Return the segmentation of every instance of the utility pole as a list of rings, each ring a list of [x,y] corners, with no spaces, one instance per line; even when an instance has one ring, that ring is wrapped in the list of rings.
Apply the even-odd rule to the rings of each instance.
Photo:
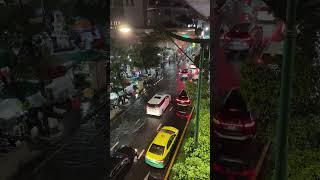
[[[279,118],[277,122],[277,140],[276,159],[275,163],[276,167],[276,180],[287,180],[287,166],[288,140],[287,136],[288,132],[288,122],[290,114],[290,102],[292,81],[293,71],[295,52],[296,38],[297,34],[295,25],[296,25],[295,21],[296,17],[296,5],[297,0],[287,0],[287,4],[286,25],[287,29],[286,30],[286,37],[284,47],[284,56],[283,60],[282,71],[280,95],[280,109]]]
[[[199,127],[199,123],[200,109],[201,91],[202,79],[203,70],[204,52],[205,47],[204,43],[201,43],[200,57],[199,70],[200,70],[199,75],[197,91],[197,100],[196,117],[196,122],[195,120],[196,125],[194,137],[195,141],[195,148],[199,147],[198,146]]]

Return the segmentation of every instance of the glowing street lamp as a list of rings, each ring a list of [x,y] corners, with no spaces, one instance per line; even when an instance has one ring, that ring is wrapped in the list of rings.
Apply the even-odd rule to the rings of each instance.
[[[129,26],[125,25],[119,27],[119,31],[123,33],[127,33],[131,31],[131,28]]]

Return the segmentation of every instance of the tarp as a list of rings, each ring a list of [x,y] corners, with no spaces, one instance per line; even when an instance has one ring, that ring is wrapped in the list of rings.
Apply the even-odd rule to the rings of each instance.
[[[46,86],[46,90],[51,89],[53,97],[54,97],[56,101],[59,98],[67,98],[67,96],[71,95],[74,91],[74,85],[72,83],[71,79],[67,78],[66,76],[62,76],[62,77],[57,78],[53,80],[50,84]]]
[[[22,108],[22,104],[19,100],[14,98],[9,98],[11,99],[6,99],[1,101],[0,104],[0,119],[8,120],[14,118],[18,117],[23,114],[24,114],[24,110]]]
[[[41,95],[40,91],[38,91],[38,92],[26,98],[29,102],[31,106],[31,107],[35,107],[36,108],[40,107],[44,104],[46,99]]]

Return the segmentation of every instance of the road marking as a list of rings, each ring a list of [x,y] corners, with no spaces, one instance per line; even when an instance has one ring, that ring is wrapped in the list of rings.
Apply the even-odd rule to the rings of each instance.
[[[168,180],[169,179],[169,175],[170,173],[174,162],[177,154],[180,148],[182,142],[182,138],[183,139],[187,128],[189,124],[190,120],[192,116],[190,116],[184,128],[183,132],[181,136],[178,144],[175,151],[173,156],[171,160],[167,171],[165,175],[164,180]],[[190,114],[192,114],[194,109],[194,107],[193,107]]]
[[[136,121],[135,125],[139,124],[138,123],[141,119],[140,118]]]
[[[146,176],[145,176],[144,180],[148,180],[149,174],[150,176],[150,170]]]
[[[157,126],[157,131],[158,131],[162,124],[160,123],[158,127]]]
[[[110,150],[111,152],[119,143],[118,141],[115,145],[114,144]]]
[[[172,111],[173,107],[171,107],[169,111]]]
[[[139,153],[138,160],[139,160],[145,151],[145,149],[143,149],[140,154]]]

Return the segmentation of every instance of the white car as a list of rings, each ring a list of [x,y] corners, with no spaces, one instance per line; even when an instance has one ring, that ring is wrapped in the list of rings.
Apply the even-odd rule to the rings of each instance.
[[[193,79],[197,80],[199,77],[199,68],[198,68],[194,65],[190,65],[189,67],[189,71],[190,71],[192,75],[192,79]]]
[[[171,95],[167,94],[155,94],[148,102],[146,108],[146,114],[157,116],[161,116],[166,109],[169,105],[171,101]]]

